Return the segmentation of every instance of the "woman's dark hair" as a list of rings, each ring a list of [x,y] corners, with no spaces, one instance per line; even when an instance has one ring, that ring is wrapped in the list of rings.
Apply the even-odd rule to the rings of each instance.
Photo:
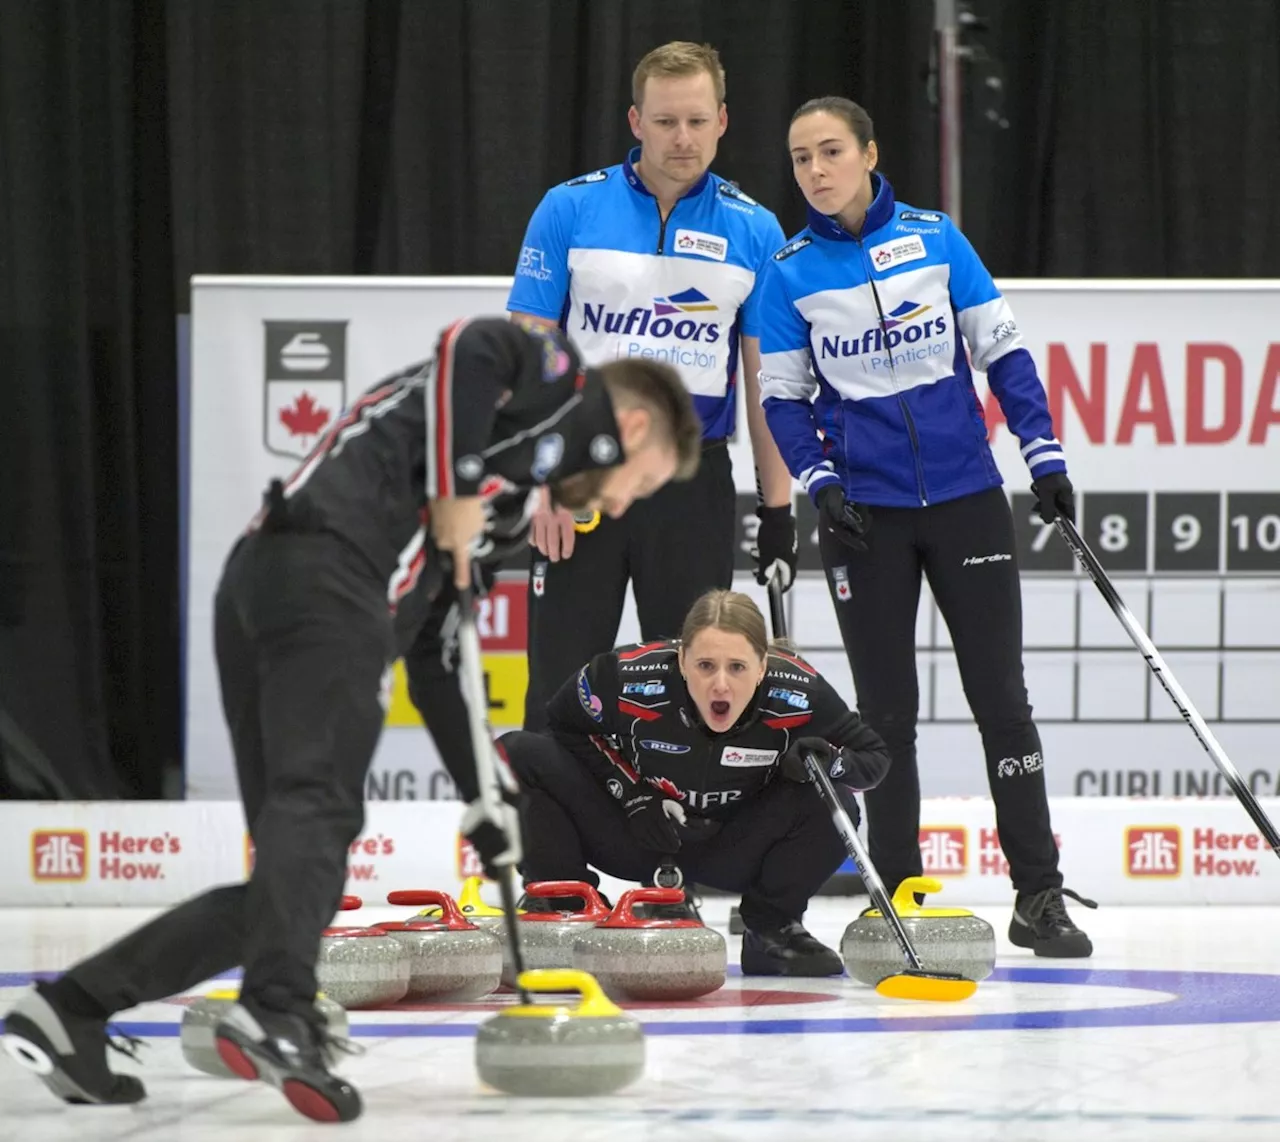
[[[871,117],[863,107],[848,98],[837,96],[824,96],[809,100],[800,106],[791,117],[791,124],[807,115],[820,112],[825,112],[841,118],[846,124],[864,151],[875,138],[874,126]]]

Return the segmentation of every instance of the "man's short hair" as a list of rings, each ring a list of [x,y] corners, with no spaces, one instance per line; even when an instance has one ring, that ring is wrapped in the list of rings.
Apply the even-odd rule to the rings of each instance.
[[[654,49],[645,55],[634,70],[632,84],[634,105],[638,108],[642,106],[645,84],[648,78],[683,77],[705,72],[711,76],[718,105],[724,103],[726,87],[725,72],[716,49],[708,44],[698,44],[688,41],[673,41]]]
[[[677,461],[675,480],[688,480],[696,473],[701,459],[702,424],[687,388],[674,368],[660,362],[642,359],[625,359],[607,362],[599,368],[612,402],[625,407],[641,407],[649,412],[653,421],[651,433],[657,433],[659,441],[669,441],[675,450]]]

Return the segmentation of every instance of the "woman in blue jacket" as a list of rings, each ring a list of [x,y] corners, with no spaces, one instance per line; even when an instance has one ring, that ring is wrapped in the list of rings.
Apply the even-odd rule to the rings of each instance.
[[[1017,895],[1009,939],[1041,956],[1088,956],[1093,947],[1066,912],[1062,882],[1046,794],[1042,746],[1029,704],[1023,674],[1020,594],[1012,516],[991,451],[965,348],[986,376],[1029,467],[1041,518],[1074,517],[1073,491],[1040,381],[1008,306],[968,241],[945,215],[896,203],[890,182],[874,171],[879,157],[870,116],[850,99],[826,97],[807,102],[794,114],[788,135],[793,171],[809,205],[809,225],[774,255],[761,280],[762,397],[768,424],[790,469],[819,509],[821,554],[863,715],[887,742],[893,761],[887,779],[866,798],[871,856],[890,888],[922,870],[918,839],[920,792],[915,744],[919,697],[915,655],[915,627],[922,571],[950,630],[966,695],[982,737],[999,834]]]

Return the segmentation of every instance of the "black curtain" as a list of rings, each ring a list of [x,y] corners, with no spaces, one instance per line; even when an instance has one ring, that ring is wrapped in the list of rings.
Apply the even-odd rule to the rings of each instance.
[[[176,411],[173,278],[163,4],[158,2],[42,3],[0,5],[0,456],[0,781],[10,797],[63,793],[87,797],[158,796],[166,769],[178,760]]]
[[[631,141],[625,118],[632,66],[647,49],[675,37],[715,43],[727,68],[730,124],[715,167],[778,213],[787,232],[804,223],[785,155],[786,124],[795,105],[820,93],[850,94],[874,114],[885,169],[904,201],[937,207],[937,125],[929,94],[932,0],[97,0],[0,3],[0,671],[0,790],[61,791],[31,775],[50,764],[76,796],[155,796],[180,756],[174,316],[186,310],[192,272],[510,274],[528,215],[549,184],[621,159]],[[1272,199],[1280,178],[1280,3],[1268,0],[973,0],[989,30],[973,34],[965,124],[964,227],[995,273],[1007,276],[1266,276],[1280,273],[1280,231]]]

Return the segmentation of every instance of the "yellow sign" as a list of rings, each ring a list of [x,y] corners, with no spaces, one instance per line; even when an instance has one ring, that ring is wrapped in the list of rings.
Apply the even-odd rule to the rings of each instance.
[[[527,659],[524,653],[492,652],[483,655],[486,689],[488,697],[488,716],[491,726],[497,729],[518,729],[523,724],[525,695],[528,683]],[[423,720],[409,697],[406,671],[401,660],[395,664],[391,698],[385,725],[396,728],[423,726]]]

